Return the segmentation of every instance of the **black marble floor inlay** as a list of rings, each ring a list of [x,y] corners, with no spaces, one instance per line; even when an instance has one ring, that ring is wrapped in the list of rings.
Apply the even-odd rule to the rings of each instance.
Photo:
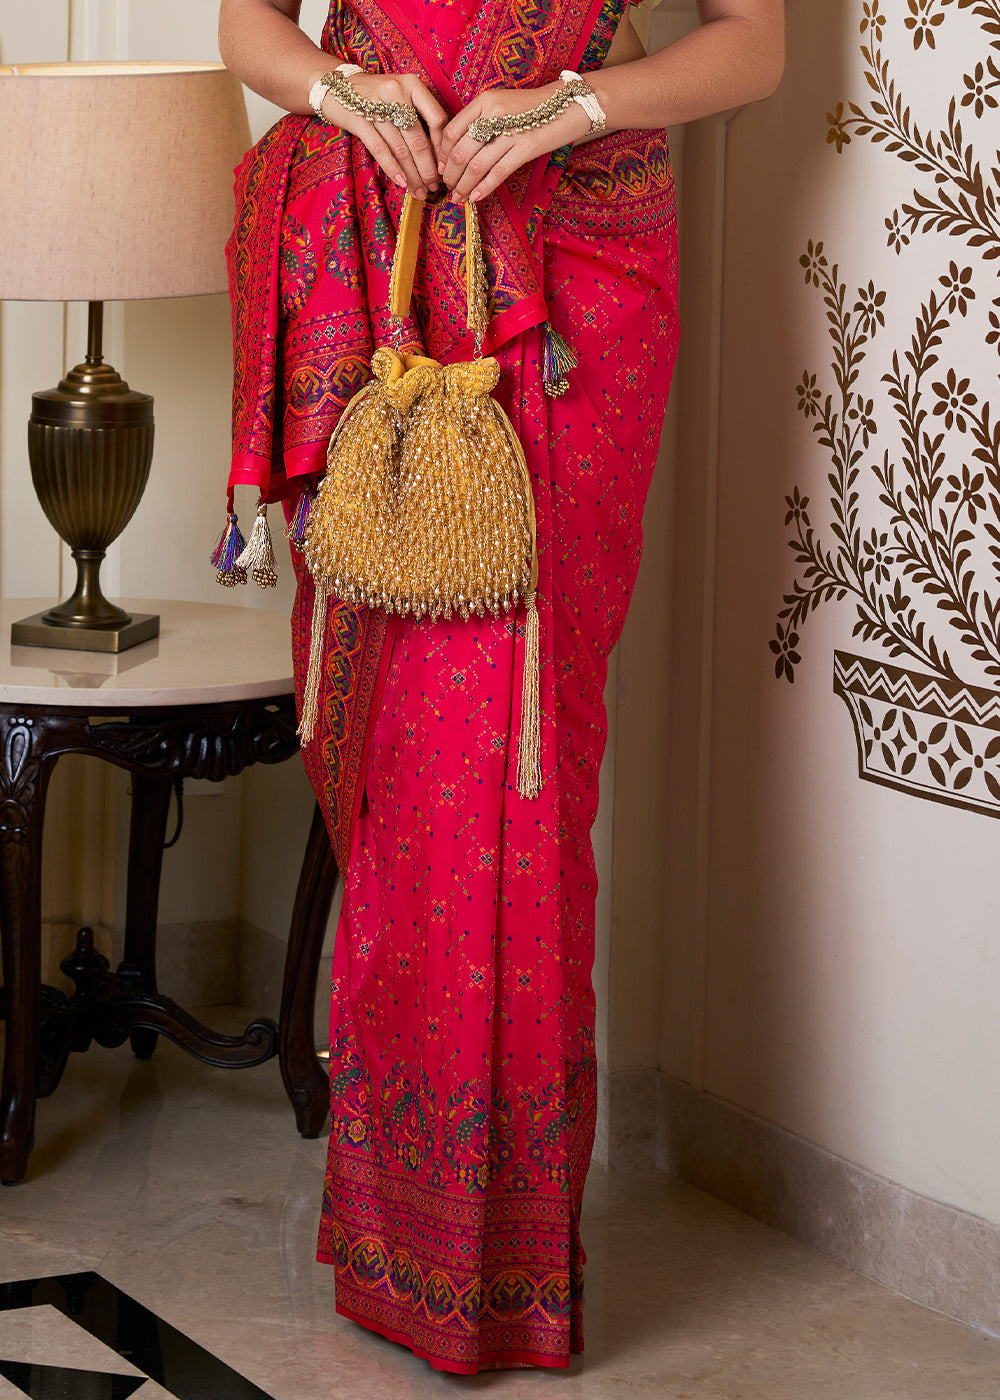
[[[0,1359],[0,1375],[11,1382],[34,1400],[128,1400],[138,1388],[146,1384],[147,1378],[4,1360]]]
[[[266,1393],[161,1318],[94,1272],[83,1272],[0,1284],[0,1312],[42,1305],[52,1306],[180,1400],[273,1400]],[[0,1360],[0,1372],[34,1400],[125,1400],[143,1383],[143,1379]]]

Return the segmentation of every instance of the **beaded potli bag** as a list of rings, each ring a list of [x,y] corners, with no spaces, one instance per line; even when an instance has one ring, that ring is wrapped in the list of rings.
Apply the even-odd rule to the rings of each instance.
[[[541,789],[537,569],[534,504],[527,462],[508,416],[491,396],[500,376],[497,360],[480,356],[488,320],[485,273],[475,205],[465,204],[466,240],[467,325],[475,340],[475,358],[446,365],[401,350],[401,324],[409,309],[421,231],[423,201],[405,196],[390,282],[390,310],[397,327],[397,347],[378,347],[371,362],[373,380],[348,403],[329,443],[326,475],[311,506],[301,537],[304,557],[315,584],[310,656],[299,732],[304,745],[314,738],[329,599],[334,598],[421,619],[500,615],[525,607],[525,649],[517,785],[520,795],[535,798]]]

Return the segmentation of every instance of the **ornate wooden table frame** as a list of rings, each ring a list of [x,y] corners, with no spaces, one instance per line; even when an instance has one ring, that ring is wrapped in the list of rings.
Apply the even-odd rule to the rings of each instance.
[[[283,1081],[303,1137],[317,1137],[328,1112],[328,1078],[314,1048],[313,1019],[318,963],[338,872],[319,810],[314,813],[292,917],[278,1025],[267,1019],[252,1020],[240,1037],[212,1032],[157,990],[155,964],[158,893],[170,796],[176,776],[220,781],[255,763],[279,763],[298,752],[293,696],[281,695],[211,704],[176,704],[155,708],[0,704],[0,927],[6,1043],[0,1099],[0,1180],[7,1185],[23,1179],[32,1146],[36,1099],[54,1092],[70,1052],[90,1045],[119,1046],[128,1038],[137,1057],[148,1058],[162,1033],[208,1064],[237,1067],[256,1065],[278,1053]],[[41,984],[41,854],[46,792],[56,761],[66,754],[87,754],[110,762],[134,774],[123,957],[115,972],[94,949],[90,930],[81,930],[76,949],[61,965],[77,989],[70,996]]]

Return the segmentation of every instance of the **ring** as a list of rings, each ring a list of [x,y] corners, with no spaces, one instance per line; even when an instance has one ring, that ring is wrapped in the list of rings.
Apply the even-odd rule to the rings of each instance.
[[[415,108],[410,104],[390,103],[372,103],[375,114],[369,118],[375,122],[382,121],[390,123],[402,131],[409,130],[417,123],[418,114]]]
[[[494,123],[498,120],[484,117],[479,117],[472,122],[467,129],[467,135],[479,144],[484,145],[490,142],[498,134],[498,130],[494,128]]]

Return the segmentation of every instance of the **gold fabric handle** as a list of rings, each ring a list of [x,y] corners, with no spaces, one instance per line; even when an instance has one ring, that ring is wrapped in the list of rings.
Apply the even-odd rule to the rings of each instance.
[[[406,193],[399,224],[390,282],[390,315],[401,321],[409,313],[417,259],[419,251],[424,202]],[[478,354],[488,325],[485,266],[482,251],[477,212],[474,204],[467,201],[465,205],[465,242],[467,327],[474,335]]]

